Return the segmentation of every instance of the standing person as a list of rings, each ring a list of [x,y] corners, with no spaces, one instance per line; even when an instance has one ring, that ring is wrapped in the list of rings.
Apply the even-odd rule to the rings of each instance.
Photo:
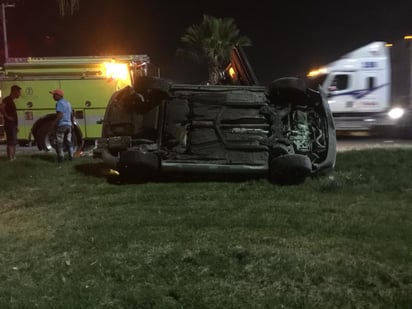
[[[4,121],[4,128],[6,133],[7,145],[7,152],[8,160],[12,161],[16,159],[17,131],[18,133],[18,118],[17,114],[16,107],[14,100],[21,96],[21,88],[16,85],[11,86],[10,95],[4,98],[1,105],[1,111],[3,115]]]
[[[72,136],[72,109],[70,103],[64,99],[64,92],[60,89],[56,89],[50,92],[53,96],[53,98],[56,102],[56,117],[55,121],[54,126],[56,130],[56,141],[57,143],[56,148],[57,158],[59,163],[63,162],[64,158],[64,146],[66,146],[68,153],[68,159],[73,161],[73,149],[71,140]]]

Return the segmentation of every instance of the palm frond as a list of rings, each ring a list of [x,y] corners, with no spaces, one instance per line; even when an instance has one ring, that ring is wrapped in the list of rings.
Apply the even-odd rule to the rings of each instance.
[[[201,58],[206,58],[210,64],[220,65],[228,59],[231,50],[235,45],[246,46],[251,45],[251,40],[245,36],[240,36],[240,32],[235,23],[233,18],[218,18],[206,15],[204,15],[202,23],[188,27],[184,35],[182,36],[181,40],[186,46],[188,48],[196,50],[204,56]]]
[[[250,46],[252,43],[249,37],[241,36],[233,18],[219,18],[207,15],[203,15],[202,23],[189,26],[181,38],[181,42],[184,44],[184,48],[179,49],[177,53],[182,56],[185,56],[200,62],[204,61],[208,64],[210,72],[214,72],[225,67],[230,58],[230,54],[233,47],[237,45],[242,46]]]

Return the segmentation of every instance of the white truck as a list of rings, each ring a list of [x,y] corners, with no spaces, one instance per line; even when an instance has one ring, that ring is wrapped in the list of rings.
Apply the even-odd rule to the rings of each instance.
[[[390,134],[399,137],[412,137],[412,40],[403,40],[393,44],[380,41],[373,42],[348,53],[336,60],[317,70],[313,70],[308,73],[309,84],[318,83],[327,94],[329,105],[334,117],[336,131],[341,132],[357,132],[361,131],[373,134]]]

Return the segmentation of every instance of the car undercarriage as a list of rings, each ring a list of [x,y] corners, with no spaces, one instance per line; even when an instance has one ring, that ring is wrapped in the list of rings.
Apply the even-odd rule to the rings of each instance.
[[[320,92],[306,87],[303,81],[297,78],[283,78],[273,81],[268,87],[258,86],[250,82],[241,84],[207,85],[180,84],[153,77],[139,77],[133,87],[127,87],[115,93],[108,104],[104,121],[102,136],[95,151],[95,156],[100,157],[112,168],[124,177],[146,181],[162,175],[192,174],[205,175],[258,175],[268,177],[272,182],[282,184],[294,184],[303,182],[308,176],[330,172],[335,165],[336,153],[336,138],[332,116],[326,101]],[[240,63],[232,60],[232,64]]]

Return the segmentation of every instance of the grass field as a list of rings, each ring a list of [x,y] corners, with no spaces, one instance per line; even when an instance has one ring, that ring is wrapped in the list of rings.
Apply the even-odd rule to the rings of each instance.
[[[106,181],[105,170],[99,160],[81,157],[60,167],[55,162],[55,154],[19,154],[17,161],[9,162],[2,156],[0,163],[0,308],[412,308],[412,149],[375,150],[353,151],[338,154],[336,169],[332,175],[307,181],[300,186],[275,186],[263,179],[233,182],[217,181],[169,181],[141,184],[114,185]]]

